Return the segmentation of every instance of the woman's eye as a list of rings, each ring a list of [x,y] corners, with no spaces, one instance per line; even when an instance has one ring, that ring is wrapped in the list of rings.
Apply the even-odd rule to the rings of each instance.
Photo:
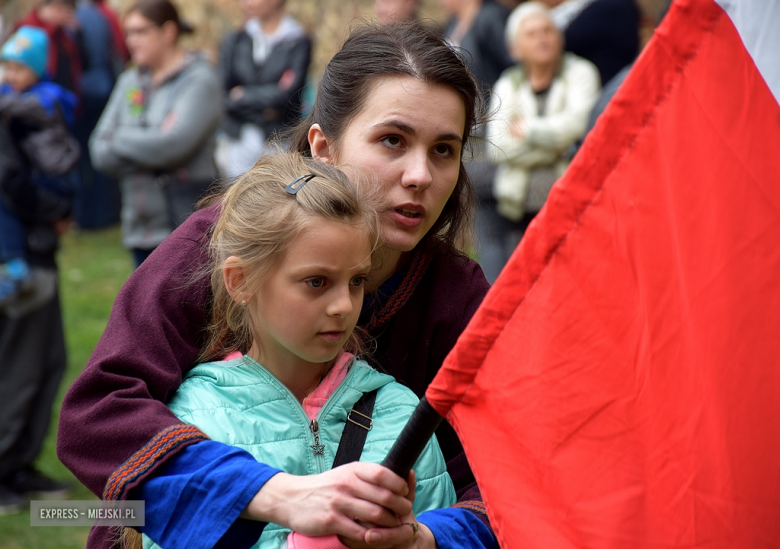
[[[366,279],[366,277],[360,276],[361,277],[356,277],[351,280],[351,285],[357,287],[359,287],[363,285]]]
[[[453,148],[449,145],[445,144],[439,144],[434,147],[434,151],[439,155],[448,157],[454,154]]]
[[[382,141],[385,144],[393,148],[401,146],[402,142],[401,137],[396,135],[391,135],[383,138]]]
[[[306,281],[307,284],[313,288],[321,288],[323,287],[325,282],[324,279],[320,278],[314,278]]]

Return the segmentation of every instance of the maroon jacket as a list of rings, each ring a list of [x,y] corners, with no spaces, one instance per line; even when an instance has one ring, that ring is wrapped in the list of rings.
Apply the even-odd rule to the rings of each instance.
[[[57,450],[59,458],[92,492],[107,499],[121,499],[181,448],[203,439],[193,427],[185,427],[165,406],[181,383],[183,375],[195,364],[204,340],[210,294],[209,279],[203,275],[208,265],[208,235],[218,213],[215,205],[193,214],[185,223],[169,236],[129,279],[118,296],[105,331],[84,370],[67,392],[61,409]],[[418,246],[406,275],[383,309],[374,315],[366,329],[378,339],[374,362],[421,397],[489,288],[480,266],[434,238]],[[436,432],[453,480],[462,500],[482,501],[453,428],[446,424]]]

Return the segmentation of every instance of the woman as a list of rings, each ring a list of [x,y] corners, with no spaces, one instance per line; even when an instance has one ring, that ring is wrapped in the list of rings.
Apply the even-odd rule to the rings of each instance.
[[[563,50],[563,39],[545,6],[537,2],[527,2],[514,9],[507,23],[506,36],[507,45],[518,64],[504,72],[496,83],[491,103],[492,117],[487,126],[489,153],[498,165],[494,180],[493,192],[496,210],[492,242],[500,248],[501,267],[506,262],[529,223],[542,206],[554,181],[562,175],[568,164],[567,149],[584,135],[589,114],[598,97],[600,87],[598,72],[591,63]]]
[[[49,37],[49,45],[46,72],[51,80],[77,95],[80,101],[81,95],[80,81],[82,76],[83,40],[83,35],[74,17],[76,6],[76,0],[41,0],[32,10],[29,14],[14,25],[15,31],[24,26],[31,26],[44,29]]]
[[[119,184],[115,179],[95,171],[88,154],[89,138],[106,106],[117,77],[130,59],[119,19],[105,0],[84,0],[78,4],[75,15],[81,30],[84,47],[84,69],[81,79],[81,117],[77,122],[74,132],[84,153],[79,159],[79,172],[81,180],[74,202],[74,217],[80,229],[100,229],[116,224],[120,219],[120,197]]]
[[[486,0],[440,0],[439,3],[443,10],[451,16],[446,28],[446,35],[448,40],[468,53],[469,67],[481,86],[487,98],[493,85],[502,72],[513,64],[501,38],[503,34],[508,12],[502,5]]]
[[[216,73],[203,56],[185,51],[179,44],[180,36],[192,30],[179,20],[177,9],[167,0],[141,0],[129,10],[124,22],[128,45],[135,66],[121,75],[90,139],[90,156],[96,169],[117,177],[121,184],[123,244],[132,251],[136,264],[140,265],[189,213],[200,195],[204,193],[217,176],[213,159],[215,131],[221,116],[220,84]]]
[[[494,84],[502,72],[513,64],[502,37],[509,11],[502,5],[488,0],[440,0],[439,5],[452,17],[445,28],[448,41],[465,52],[469,68],[478,80],[482,89],[483,98],[487,104]],[[476,222],[478,230],[478,249],[479,261],[491,283],[495,280],[495,276],[490,276],[489,268],[492,263],[489,253],[490,247],[485,245],[485,235],[490,232],[484,228],[492,219],[489,209],[492,181],[496,165],[485,158],[484,125],[473,134],[473,157],[466,167],[469,173],[479,200],[476,212]]]
[[[240,4],[247,21],[242,29],[227,36],[222,44],[219,63],[226,100],[226,114],[217,150],[217,159],[222,177],[235,177],[250,169],[261,154],[265,140],[295,125],[300,120],[302,103],[302,90],[305,84],[311,55],[311,42],[304,30],[285,10],[285,0],[241,0]]]
[[[149,502],[168,500],[147,508],[147,530],[162,527],[149,534],[164,546],[212,545],[218,541],[235,546],[256,541],[264,522],[273,522],[309,535],[338,534],[348,541],[365,540],[380,548],[409,542],[414,531],[397,520],[411,511],[406,482],[377,464],[353,463],[308,478],[286,475],[257,462],[244,452],[207,440],[201,431],[177,422],[164,405],[199,356],[207,316],[208,280],[197,277],[207,263],[208,233],[218,213],[214,206],[195,213],[129,280],[117,300],[108,328],[85,370],[68,392],[61,415],[59,456],[90,489],[108,499],[142,498]],[[359,322],[375,340],[374,362],[420,396],[489,289],[479,266],[453,247],[468,233],[473,193],[460,159],[474,122],[478,91],[461,58],[434,33],[414,24],[383,27],[366,26],[354,32],[326,67],[313,110],[293,137],[294,148],[319,160],[373,172],[385,191],[386,209],[382,212],[383,268],[369,278],[366,288],[370,295]],[[427,512],[419,518],[419,534],[412,542],[418,547],[492,546],[494,542],[477,488],[454,431],[447,424],[436,432],[462,507]],[[89,547],[108,547],[112,533],[93,529]],[[365,521],[383,528],[366,528]],[[217,490],[200,490],[204,484]]]

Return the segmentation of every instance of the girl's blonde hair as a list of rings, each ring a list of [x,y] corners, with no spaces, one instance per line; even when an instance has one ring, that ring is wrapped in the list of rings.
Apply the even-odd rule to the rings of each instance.
[[[201,357],[204,361],[220,359],[232,351],[247,353],[253,342],[251,311],[234,300],[228,292],[223,279],[223,271],[226,259],[232,256],[240,258],[244,273],[242,286],[236,289],[251,295],[297,234],[313,217],[356,225],[366,230],[372,250],[377,248],[379,230],[377,185],[358,182],[354,185],[343,172],[332,166],[295,153],[281,153],[261,158],[252,169],[238,179],[225,193],[221,200],[220,216],[213,230],[210,247],[212,261],[211,278],[213,298],[208,338]],[[353,333],[344,350],[358,354],[362,347],[360,335]],[[285,190],[294,180],[310,174],[315,176],[308,181],[300,180],[295,185],[299,189],[294,195]]]

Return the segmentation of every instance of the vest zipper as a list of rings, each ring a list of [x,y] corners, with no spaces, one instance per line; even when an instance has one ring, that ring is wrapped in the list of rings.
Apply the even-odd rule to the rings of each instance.
[[[320,444],[319,437],[319,428],[318,421],[315,419],[310,421],[309,427],[314,437],[314,444],[310,445],[312,449],[314,457],[321,456],[320,459],[324,459],[324,451],[325,445]]]
[[[292,407],[294,407],[299,415],[304,421],[308,421],[308,425],[314,439],[314,444],[309,445],[318,467],[318,472],[321,473],[325,471],[324,452],[325,445],[320,443],[319,434],[319,424],[317,419],[309,420],[301,404],[287,387],[282,383],[262,365],[250,357],[247,357],[251,362],[262,371],[266,372],[270,381],[280,389],[286,396]],[[346,390],[347,382],[357,369],[352,367],[344,379],[330,396],[323,407],[318,414],[318,417],[322,417],[335,403],[343,392]]]

